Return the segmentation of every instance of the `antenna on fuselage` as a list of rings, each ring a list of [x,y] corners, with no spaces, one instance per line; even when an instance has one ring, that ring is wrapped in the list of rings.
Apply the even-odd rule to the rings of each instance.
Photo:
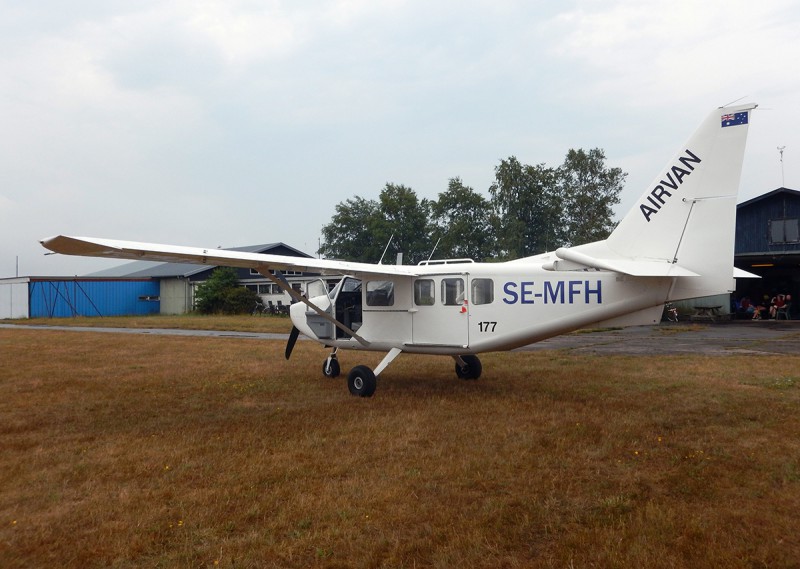
[[[439,237],[430,254],[427,260],[430,261],[433,256],[438,245],[440,243],[441,237]]]
[[[393,232],[388,242],[378,263],[379,265],[383,263],[382,262],[391,243],[394,236]]]
[[[744,96],[737,99],[726,104],[719,108],[725,108],[739,102],[740,101],[746,98],[748,96]]]

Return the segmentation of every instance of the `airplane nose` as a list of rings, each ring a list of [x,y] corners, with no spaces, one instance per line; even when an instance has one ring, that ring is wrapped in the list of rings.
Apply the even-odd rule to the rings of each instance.
[[[300,328],[305,322],[305,316],[306,306],[301,302],[297,302],[289,306],[289,314],[292,324],[296,327]]]
[[[310,338],[316,338],[308,322],[307,314],[308,308],[303,302],[297,302],[289,306],[289,315],[294,329],[298,330],[303,335]]]

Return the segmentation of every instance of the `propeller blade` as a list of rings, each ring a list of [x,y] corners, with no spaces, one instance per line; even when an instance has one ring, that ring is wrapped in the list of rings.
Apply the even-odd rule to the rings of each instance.
[[[299,331],[294,325],[291,330],[285,351],[285,358],[288,360],[290,357],[294,347],[299,335]]]

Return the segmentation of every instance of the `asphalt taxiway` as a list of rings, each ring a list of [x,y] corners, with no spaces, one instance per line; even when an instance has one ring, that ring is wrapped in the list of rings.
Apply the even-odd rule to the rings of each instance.
[[[553,338],[520,349],[525,350],[555,349],[590,354],[661,355],[692,354],[714,355],[779,354],[800,354],[800,321],[744,321],[716,323],[681,323],[631,327],[622,329],[598,330],[585,330]]]
[[[745,321],[717,323],[682,323],[612,329],[585,330],[552,338],[520,349],[525,351],[558,350],[584,354],[660,355],[679,354],[727,355],[740,354],[800,354],[800,321]],[[217,337],[237,339],[287,340],[288,334],[172,329],[153,329],[40,325],[6,324],[0,323],[0,328],[26,330],[56,330],[60,331],[150,335]]]

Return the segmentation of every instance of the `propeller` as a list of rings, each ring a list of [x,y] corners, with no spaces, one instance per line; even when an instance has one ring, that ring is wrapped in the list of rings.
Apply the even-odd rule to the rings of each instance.
[[[299,331],[297,327],[293,326],[290,333],[286,347],[285,352],[285,358],[288,360],[290,357],[294,347],[299,335]]]

